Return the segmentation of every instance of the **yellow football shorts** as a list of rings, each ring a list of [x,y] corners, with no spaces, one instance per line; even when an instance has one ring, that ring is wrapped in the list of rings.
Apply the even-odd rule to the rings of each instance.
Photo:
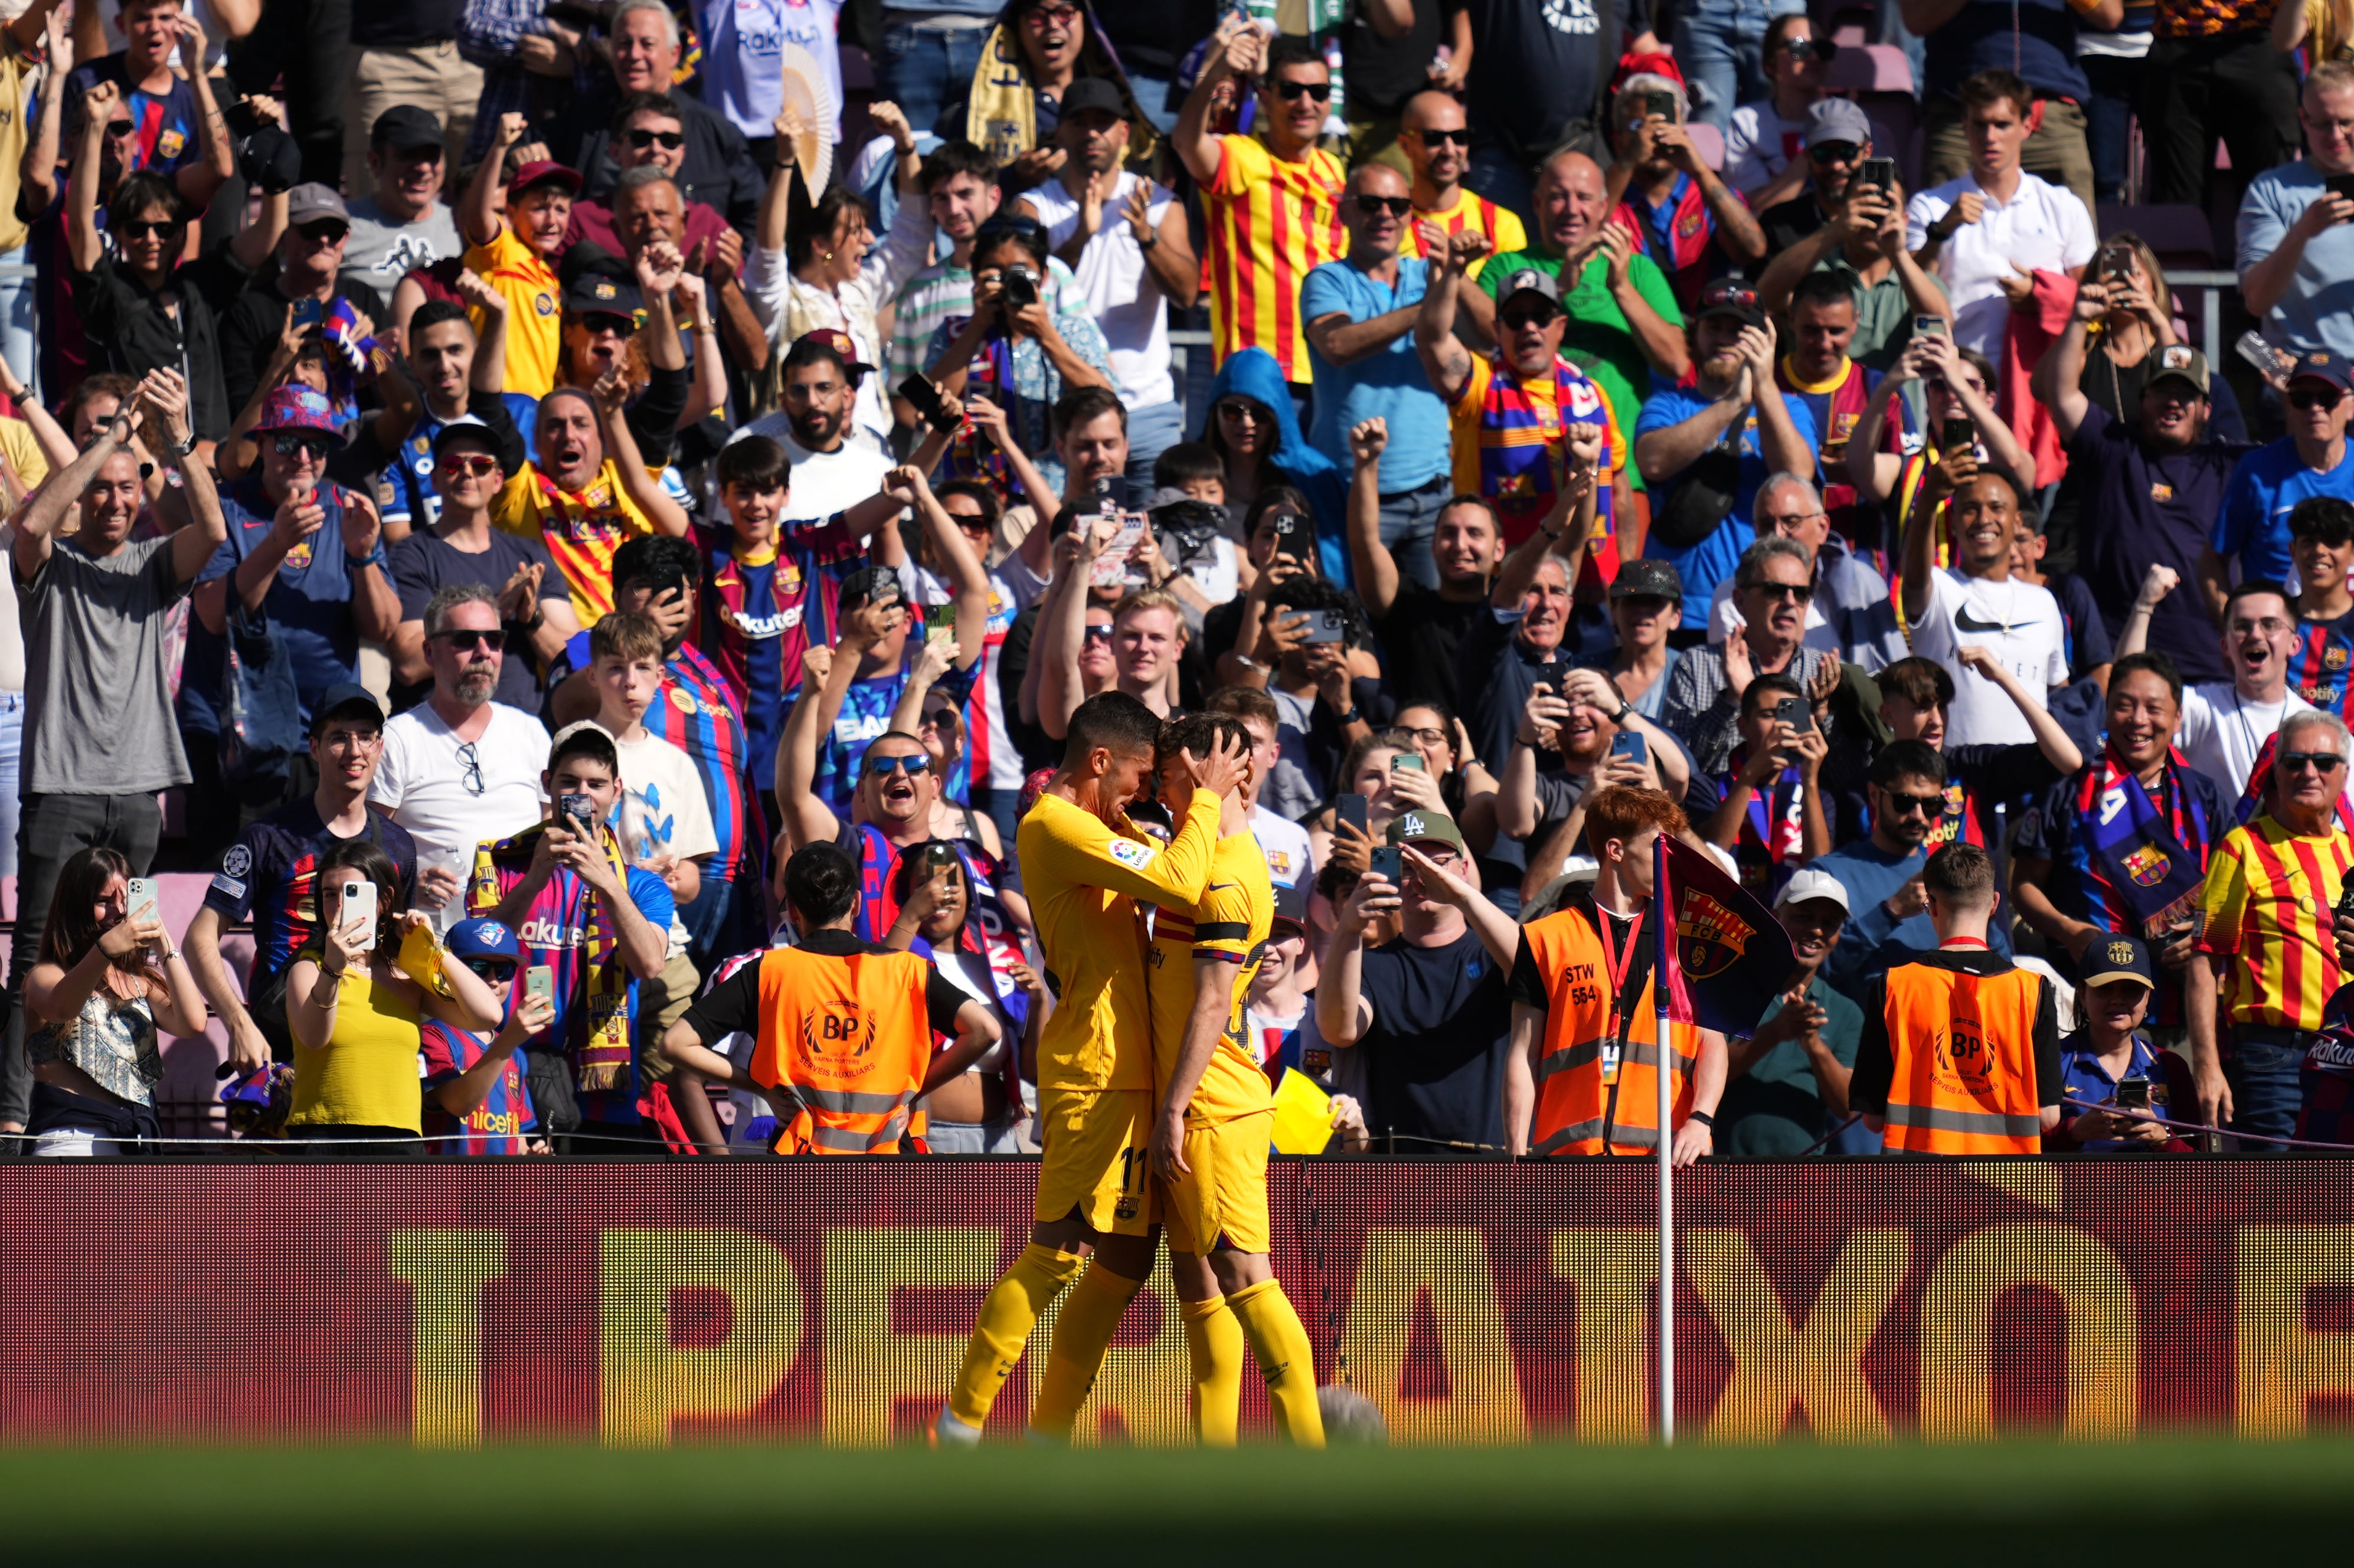
[[[1188,1124],[1182,1151],[1190,1171],[1162,1188],[1163,1218],[1171,1248],[1200,1256],[1220,1249],[1261,1254],[1270,1251],[1267,1171],[1274,1111],[1270,1109],[1210,1124]]]
[[[1148,1164],[1152,1095],[1141,1090],[1040,1090],[1038,1118],[1043,1152],[1034,1216],[1040,1224],[1062,1220],[1076,1210],[1089,1227],[1101,1234],[1143,1235],[1159,1221],[1158,1207]]]

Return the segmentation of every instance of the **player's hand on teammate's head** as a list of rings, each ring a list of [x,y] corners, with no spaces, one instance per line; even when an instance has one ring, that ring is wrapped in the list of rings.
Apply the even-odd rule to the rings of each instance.
[[[1192,775],[1196,788],[1221,797],[1233,793],[1247,777],[1249,763],[1248,747],[1222,735],[1214,740],[1207,758],[1197,758],[1189,750],[1184,753],[1188,770]]]

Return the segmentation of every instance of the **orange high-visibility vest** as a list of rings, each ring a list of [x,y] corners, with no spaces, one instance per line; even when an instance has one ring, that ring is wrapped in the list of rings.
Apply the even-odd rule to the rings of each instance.
[[[1893,1067],[1885,1116],[1885,1147],[1891,1150],[1951,1156],[2039,1153],[2042,1131],[2034,1060],[2034,1039],[2042,978],[2020,968],[1985,976],[1927,963],[1911,962],[1890,969],[1885,977],[1885,1022]]]
[[[797,948],[779,948],[763,955],[759,973],[760,1024],[750,1070],[753,1081],[774,1104],[782,1129],[775,1149],[779,1153],[854,1154],[897,1152],[933,1054],[926,1004],[928,962],[914,953],[814,954]]]
[[[1613,1004],[1612,957],[1596,922],[1604,917],[1582,901],[1522,928],[1545,989],[1548,1007],[1543,1051],[1535,1066],[1537,1101],[1531,1133],[1531,1152],[1537,1155],[1636,1154],[1656,1150],[1656,994],[1649,975],[1626,1022],[1624,1058],[1614,1064],[1620,1029]],[[1680,1126],[1691,1107],[1691,1073],[1699,1050],[1698,1030],[1691,1023],[1670,1022],[1673,1051],[1672,1118]],[[1650,936],[1639,927],[1633,942],[1648,945]],[[1632,973],[1627,953],[1617,955],[1623,972]]]

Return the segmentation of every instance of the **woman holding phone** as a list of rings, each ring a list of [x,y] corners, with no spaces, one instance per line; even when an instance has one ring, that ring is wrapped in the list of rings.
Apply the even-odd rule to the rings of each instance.
[[[70,857],[60,871],[37,959],[27,979],[24,998],[29,1017],[27,1044],[34,1076],[27,1130],[37,1156],[133,1153],[134,1140],[160,1137],[153,1090],[163,1075],[157,1029],[181,1035],[201,1034],[208,1014],[190,970],[148,903],[130,908],[131,866],[113,850],[90,847]]]
[[[1034,1051],[1036,1032],[1046,1012],[1044,981],[1006,946],[1011,928],[993,943],[987,887],[976,898],[971,863],[954,842],[935,839],[901,854],[890,888],[900,907],[881,945],[894,951],[916,951],[928,957],[940,975],[991,1012],[1000,1023],[1001,1040],[959,1076],[939,1085],[922,1098],[926,1143],[934,1153],[1013,1154],[1023,1152],[1015,1130],[1025,1116],[1017,1062],[1020,1050]],[[993,919],[1003,928],[1002,910]]]
[[[498,1029],[503,1009],[484,981],[433,940],[427,917],[417,913],[394,914],[398,874],[381,848],[363,839],[340,842],[321,858],[315,875],[319,934],[293,958],[287,979],[287,1017],[294,1044],[295,1082],[288,1124],[292,1136],[319,1139],[415,1139],[423,1132],[419,1056],[425,1017],[480,1034]],[[387,1152],[418,1154],[422,1144],[394,1144]],[[418,965],[420,974],[404,969],[403,960]]]

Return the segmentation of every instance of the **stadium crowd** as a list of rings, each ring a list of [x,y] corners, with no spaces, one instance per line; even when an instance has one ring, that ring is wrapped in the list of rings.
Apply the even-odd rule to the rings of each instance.
[[[1907,0],[1858,11],[1794,0],[1188,0],[1095,6],[1074,0],[6,0],[0,67],[0,487],[13,593],[0,596],[0,869],[16,888],[1,1128],[36,1155],[151,1148],[166,1036],[224,1038],[227,1122],[244,1135],[456,1154],[829,1148],[793,1094],[734,1088],[764,948],[914,952],[979,1012],[938,1007],[940,1080],[858,1147],[1034,1150],[1038,1033],[1061,989],[1036,946],[1016,832],[1056,768],[1080,768],[1102,694],[1238,722],[1252,742],[1239,789],[1275,899],[1235,1039],[1324,1093],[1339,1151],[1579,1154],[1654,1148],[1647,1086],[1652,838],[1704,846],[1787,930],[1799,968],[1746,1033],[1677,1028],[1675,1157],[2168,1150],[2341,1139],[2354,1043],[2331,1009],[2354,821],[2346,719],[2354,638],[2354,16],[2339,0]],[[2166,271],[2200,249],[2130,222],[2232,213],[2244,354],[2211,362]],[[167,929],[154,876],[210,875],[193,921]],[[1181,821],[1140,795],[1129,817],[1166,838]]]

